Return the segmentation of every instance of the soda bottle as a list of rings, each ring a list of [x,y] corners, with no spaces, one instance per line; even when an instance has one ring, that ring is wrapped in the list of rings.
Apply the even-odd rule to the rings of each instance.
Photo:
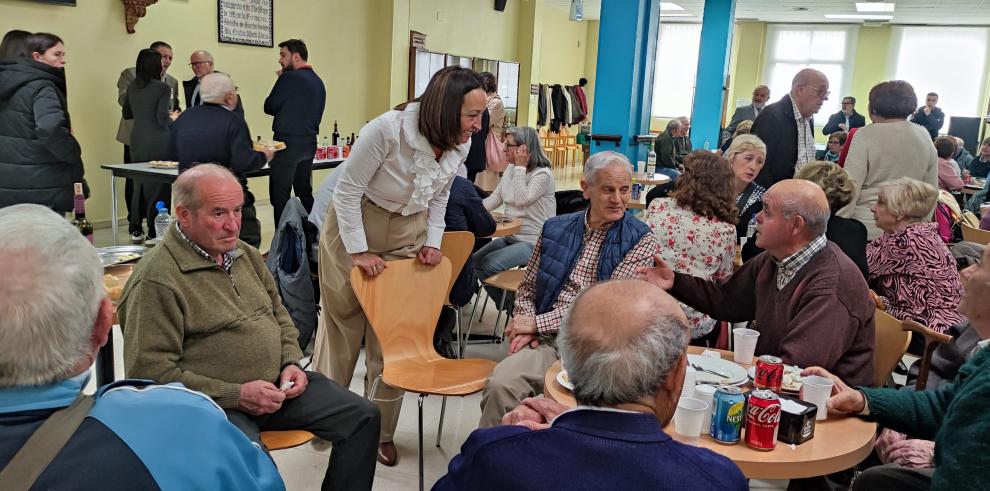
[[[74,218],[72,223],[91,244],[94,242],[94,231],[92,223],[85,216],[84,202],[85,202],[82,183],[74,183]]]

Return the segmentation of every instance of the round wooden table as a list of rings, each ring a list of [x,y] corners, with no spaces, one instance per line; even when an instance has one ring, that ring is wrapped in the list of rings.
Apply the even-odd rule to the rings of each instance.
[[[791,445],[778,441],[775,449],[768,452],[751,449],[743,442],[733,445],[724,445],[703,434],[696,442],[697,446],[709,449],[730,459],[738,466],[746,477],[752,479],[791,479],[821,476],[853,467],[867,457],[873,447],[873,442],[877,427],[875,423],[866,421],[854,416],[841,416],[830,413],[827,420],[816,422],[815,434],[812,439],[800,445]],[[576,402],[571,392],[559,384],[556,379],[561,367],[559,361],[551,366],[545,377],[545,395],[566,406],[575,407]],[[672,420],[663,430],[678,442],[684,440],[675,432]],[[687,349],[690,354],[701,354],[705,349],[691,346]],[[719,350],[723,359],[732,361],[732,352]],[[746,369],[752,364],[741,364]]]
[[[489,237],[501,237],[514,235],[520,231],[522,226],[521,220],[517,219],[512,219],[506,222],[499,221],[505,219],[505,214],[498,212],[492,212],[491,214],[496,221],[496,231]]]

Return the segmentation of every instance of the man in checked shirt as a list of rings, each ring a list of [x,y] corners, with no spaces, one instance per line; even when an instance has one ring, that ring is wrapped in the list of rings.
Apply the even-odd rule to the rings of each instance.
[[[659,250],[655,238],[646,224],[625,211],[630,198],[631,168],[629,160],[622,154],[607,151],[594,154],[587,162],[581,184],[584,197],[590,201],[590,207],[585,211],[554,217],[545,222],[517,293],[513,318],[505,330],[509,341],[509,355],[497,365],[484,389],[481,405],[482,413],[479,427],[488,427],[500,424],[504,414],[518,405],[522,399],[542,393],[545,372],[558,358],[556,337],[565,313],[580,292],[598,282],[610,279],[635,278],[637,268],[655,264],[652,255]]]

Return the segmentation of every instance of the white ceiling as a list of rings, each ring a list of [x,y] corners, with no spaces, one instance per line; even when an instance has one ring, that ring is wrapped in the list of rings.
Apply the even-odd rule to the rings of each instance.
[[[824,14],[857,14],[854,0],[737,0],[735,14],[737,20],[754,20],[777,23],[840,23],[861,22],[842,19],[826,19]],[[990,25],[990,0],[885,0],[896,4],[891,23],[896,24],[964,25]],[[701,19],[705,0],[672,0],[685,9],[676,13],[690,13],[696,17],[678,17],[662,18],[661,22],[697,22]],[[586,19],[599,19],[602,0],[584,0],[584,15]],[[569,8],[571,0],[544,0],[547,5],[565,9]]]

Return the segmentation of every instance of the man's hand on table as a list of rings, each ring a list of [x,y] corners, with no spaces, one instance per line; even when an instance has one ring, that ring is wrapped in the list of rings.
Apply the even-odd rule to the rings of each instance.
[[[293,382],[293,386],[284,391],[285,399],[292,399],[298,396],[304,392],[308,383],[308,379],[304,371],[295,364],[288,364],[282,371],[280,377],[280,386],[284,386],[288,382]]]
[[[551,399],[545,398],[534,398],[530,397],[523,400],[519,406],[504,415],[502,421],[502,425],[517,425],[524,426],[532,430],[548,429],[550,421],[569,408]]]
[[[810,367],[805,369],[801,372],[801,376],[815,375],[824,377],[832,380],[833,384],[832,394],[828,401],[827,406],[830,411],[848,414],[859,414],[866,408],[866,400],[863,393],[850,387],[837,377],[821,367]]]
[[[655,254],[654,258],[656,266],[652,268],[646,267],[641,267],[636,270],[639,279],[649,282],[659,287],[664,290],[668,290],[672,288],[674,280],[674,272],[669,267],[659,254]]]
[[[513,354],[528,346],[535,348],[539,346],[539,341],[534,317],[520,315],[512,318],[505,330],[505,334],[509,338],[510,342],[509,355]]]
[[[246,412],[252,415],[258,415],[274,413],[281,408],[282,402],[286,399],[286,394],[281,391],[271,383],[266,381],[256,380],[241,385],[239,407]]]

